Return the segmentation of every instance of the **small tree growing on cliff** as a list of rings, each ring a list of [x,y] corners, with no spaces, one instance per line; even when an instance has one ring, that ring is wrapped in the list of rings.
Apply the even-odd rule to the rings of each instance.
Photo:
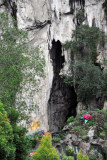
[[[45,62],[43,57],[41,57],[40,52],[40,51],[38,48],[34,49],[29,49],[29,47],[27,45],[28,40],[27,37],[27,32],[25,31],[20,30],[15,26],[13,25],[17,22],[14,19],[10,18],[9,17],[6,13],[2,13],[1,15],[0,13],[0,30],[1,28],[0,37],[0,99],[3,103],[6,110],[7,110],[15,104],[16,94],[19,90],[21,81],[23,80],[28,81],[33,81],[35,76],[43,77],[44,74],[43,74]],[[26,71],[30,70],[30,72],[26,72],[24,75],[23,69],[24,71],[26,68]]]

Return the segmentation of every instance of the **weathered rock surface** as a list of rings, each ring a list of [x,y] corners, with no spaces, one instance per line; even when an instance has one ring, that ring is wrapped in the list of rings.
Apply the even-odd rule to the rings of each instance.
[[[98,27],[107,33],[107,28],[106,21],[104,13],[104,9],[101,7],[105,0],[90,0],[80,1],[77,2],[73,0],[72,1],[68,0],[13,0],[9,0],[8,3],[8,8],[11,14],[17,19],[18,27],[22,29],[25,29],[29,31],[29,37],[30,41],[29,44],[34,46],[39,45],[43,51],[44,57],[45,55],[46,65],[45,69],[46,77],[44,80],[41,80],[40,88],[40,92],[37,93],[35,88],[36,87],[32,88],[32,83],[26,84],[22,88],[22,94],[18,95],[17,102],[24,100],[26,104],[26,108],[32,105],[36,108],[35,109],[30,116],[32,117],[27,124],[27,126],[29,129],[29,133],[34,132],[29,128],[32,121],[37,120],[35,121],[40,121],[40,126],[39,130],[44,130],[46,131],[53,128],[55,130],[59,129],[57,128],[65,122],[66,116],[68,116],[68,111],[74,114],[76,107],[76,98],[71,96],[72,101],[67,109],[69,101],[69,97],[65,98],[67,93],[66,91],[65,93],[66,87],[64,88],[58,84],[58,90],[56,90],[54,82],[55,76],[53,62],[54,61],[49,53],[53,46],[52,42],[55,41],[55,43],[59,41],[62,45],[66,40],[71,40],[73,33],[78,22],[76,18],[76,13],[80,10],[78,9],[84,8],[85,12],[84,18],[82,23],[90,26],[94,25],[94,26]],[[60,75],[65,74],[68,68],[68,63],[70,59],[70,55],[69,51],[65,51],[61,49],[61,54],[64,58],[63,66],[59,68],[59,70],[57,74],[57,78],[61,79]],[[100,48],[98,52],[100,53],[98,57],[98,62],[105,58],[107,58],[107,48],[105,44],[104,48]],[[8,2],[6,1],[0,0],[0,12],[5,11],[6,7],[4,2]],[[63,98],[63,104],[59,103],[62,101]],[[73,100],[75,105],[72,105]],[[63,88],[64,92],[61,92]],[[81,109],[78,109],[78,113],[79,111]],[[38,105],[38,107],[34,106]],[[55,118],[57,121],[56,123]],[[53,88],[54,85],[54,90]]]

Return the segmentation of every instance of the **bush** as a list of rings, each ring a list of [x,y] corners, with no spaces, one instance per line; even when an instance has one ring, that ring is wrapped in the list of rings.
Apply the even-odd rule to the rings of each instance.
[[[104,130],[107,134],[107,121],[104,126]]]
[[[96,156],[94,155],[90,155],[89,158],[89,160],[96,160]]]
[[[80,160],[89,160],[89,158],[87,154],[83,155],[83,154],[80,149],[79,152],[77,156],[77,159]]]
[[[27,82],[32,82],[33,88],[38,85],[37,84],[37,80],[33,80],[36,74],[38,77],[43,77],[43,73],[44,65],[45,62],[42,53],[42,57],[41,57],[39,48],[38,47],[34,48],[31,48],[26,45],[28,41],[27,35],[29,34],[25,31],[20,30],[14,25],[12,24],[16,24],[16,21],[8,16],[8,14],[4,13],[0,13],[0,28],[1,32],[0,33],[0,37],[2,37],[0,40],[0,59],[2,63],[0,63],[0,98],[3,103],[5,110],[8,111],[13,106],[14,106],[16,98],[16,93],[19,92],[21,87]],[[18,103],[17,108],[21,113],[22,109],[18,106],[23,106],[23,110],[25,111],[24,105]],[[30,107],[30,111],[32,107],[31,105],[28,109],[27,107],[28,111]],[[23,84],[20,83],[22,82]]]
[[[102,109],[104,110],[100,110],[105,114],[107,120],[107,110],[106,110]]]
[[[68,155],[67,160],[73,160],[75,159],[71,156],[69,156]]]
[[[72,148],[66,147],[65,151],[68,157],[69,156],[74,156],[75,153],[74,148]]]
[[[57,143],[61,141],[61,138],[59,137],[55,137],[57,138],[53,138],[52,140]]]
[[[85,10],[81,9],[77,12],[76,17],[80,25],[83,21],[84,19],[84,11]]]
[[[0,101],[0,159],[5,160],[15,160],[15,151],[16,149],[13,143],[14,136],[13,134],[12,125],[11,127],[8,117],[7,119],[7,114],[3,107],[3,105]]]
[[[104,86],[104,82],[103,75],[101,69],[97,66],[95,66],[97,55],[97,49],[98,43],[102,42],[104,39],[104,34],[99,28],[95,27],[90,27],[87,25],[79,25],[74,32],[74,40],[72,41],[67,41],[63,46],[65,49],[69,48],[71,49],[72,59],[76,59],[77,61],[77,63],[73,62],[71,62],[71,64],[65,79],[65,83],[72,86],[76,89],[77,95],[77,99],[80,103],[81,102],[88,104],[88,103],[91,99],[100,97],[103,92]]]
[[[100,136],[103,140],[106,136],[106,133],[104,131],[100,133]]]
[[[52,145],[51,138],[50,136],[46,135],[46,136],[42,138],[40,142],[40,146],[36,151],[34,155],[31,157],[35,160],[59,160],[59,156],[56,150]]]
[[[104,37],[104,33],[102,31],[101,32],[99,28],[95,27],[90,27],[87,25],[82,25],[78,26],[74,32],[74,38],[76,38],[72,41],[68,41],[62,46],[67,49],[67,48],[71,48],[71,53],[74,55],[81,55],[82,59],[84,58],[89,61],[94,62],[95,62],[97,55],[97,46],[98,42],[101,42]],[[83,17],[83,11],[81,10],[79,11],[82,12],[78,14],[79,18],[82,14]]]
[[[68,156],[68,157],[64,155],[63,155],[61,159],[62,160],[72,160],[75,159],[71,156]]]
[[[9,116],[9,117],[11,124],[14,136],[13,141],[14,145],[16,149],[15,156],[15,160],[25,160],[26,155],[27,157],[28,151],[31,147],[31,139],[29,137],[25,136],[27,132],[26,128],[22,127],[23,126],[18,126],[16,122],[18,122],[18,119],[20,115],[19,114],[14,108],[11,108],[9,114],[8,112]]]
[[[67,119],[67,123],[73,122],[75,118],[72,116]]]
[[[70,70],[72,70],[72,75],[71,77],[68,75],[67,79],[69,79],[74,82],[72,83],[76,85],[75,86],[77,93],[77,100],[81,102],[88,103],[90,99],[94,98],[92,97],[97,97],[101,96],[102,92],[103,92],[104,84],[103,76],[101,71],[100,68],[91,63],[83,62],[80,61],[80,62],[73,64],[75,63],[71,63]]]
[[[99,137],[95,134],[94,133],[93,139],[97,139]]]
[[[95,122],[94,121],[90,121],[89,120],[88,125],[91,126],[95,125]]]

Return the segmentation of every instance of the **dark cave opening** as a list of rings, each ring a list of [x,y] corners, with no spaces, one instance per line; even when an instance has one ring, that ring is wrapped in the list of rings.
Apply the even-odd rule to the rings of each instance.
[[[74,13],[75,7],[75,3],[76,3],[81,6],[81,9],[84,9],[85,4],[85,0],[69,0],[70,9],[72,14]]]
[[[53,40],[52,45],[52,47],[50,51],[50,57],[52,61],[54,75],[53,82],[51,90],[50,98],[48,104],[48,117],[49,129],[51,132],[55,132],[59,130],[58,129],[63,127],[65,122],[66,122],[67,118],[72,115],[75,116],[77,116],[76,115],[77,97],[75,91],[74,92],[74,87],[71,87],[67,85],[64,83],[64,79],[59,75],[60,71],[63,67],[65,60],[64,56],[62,54],[62,46],[60,42],[60,41],[55,42],[55,40]]]

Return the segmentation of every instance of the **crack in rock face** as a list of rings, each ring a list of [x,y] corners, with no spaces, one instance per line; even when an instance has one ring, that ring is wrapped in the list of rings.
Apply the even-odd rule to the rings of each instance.
[[[65,125],[63,124],[65,123],[67,118],[72,115],[75,116],[76,116],[76,108],[77,102],[76,100],[77,98],[73,87],[71,87],[67,86],[64,82],[64,79],[59,76],[60,71],[63,66],[64,60],[65,62],[64,56],[62,56],[62,47],[60,41],[55,42],[53,39],[52,46],[52,47],[50,51],[50,57],[52,60],[54,76],[53,81],[50,97],[48,104],[48,114],[49,130],[53,132],[59,131],[57,130]]]

